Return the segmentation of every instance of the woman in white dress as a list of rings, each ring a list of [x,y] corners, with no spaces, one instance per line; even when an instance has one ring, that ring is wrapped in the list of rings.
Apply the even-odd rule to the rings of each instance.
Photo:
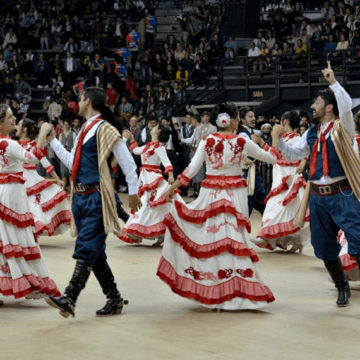
[[[44,234],[51,236],[61,234],[67,231],[70,228],[71,214],[67,200],[67,194],[63,189],[63,183],[56,174],[53,167],[49,162],[45,156],[40,161],[47,173],[51,175],[57,182],[57,185],[48,179],[45,179],[38,174],[35,164],[23,163],[23,175],[26,180],[25,184],[30,208],[35,220],[35,232],[37,236]],[[37,148],[34,138],[37,136],[38,128],[34,121],[27,119],[19,121],[16,134],[19,138],[18,143],[26,150],[30,152]]]
[[[167,154],[165,146],[171,134],[171,129],[162,125],[152,128],[151,133],[152,141],[141,147],[138,146],[132,134],[125,129],[122,136],[130,141],[129,149],[136,155],[141,155],[142,166],[140,170],[139,183],[140,181],[139,194],[142,204],[141,209],[134,214],[131,214],[129,219],[126,223],[119,238],[124,241],[130,243],[137,243],[141,242],[143,238],[150,240],[159,239],[154,245],[159,245],[163,242],[163,238],[165,231],[165,227],[163,223],[164,216],[170,211],[171,204],[166,201],[165,194],[168,187],[168,183],[172,184],[174,182],[173,173],[173,168]],[[161,162],[165,169],[165,172],[168,176],[168,181],[164,179],[160,166]],[[175,196],[180,200],[179,194]]]
[[[26,180],[23,176],[23,163],[37,164],[44,155],[43,147],[49,128],[47,123],[41,130],[37,147],[31,152],[26,151],[15,141],[9,137],[9,132],[14,129],[16,120],[9,106],[1,103],[0,109],[0,228],[0,298],[7,297],[18,299],[22,297],[31,298],[37,298],[47,294],[56,296],[60,294],[55,283],[50,277],[43,259],[34,231],[34,218],[30,209],[24,184]]]
[[[220,131],[202,139],[190,164],[169,189],[166,195],[168,199],[180,185],[186,187],[206,160],[206,179],[202,182],[199,197],[188,205],[175,200],[170,212],[164,219],[166,230],[162,256],[158,268],[157,275],[168,284],[173,292],[183,297],[193,300],[206,307],[221,310],[258,309],[275,300],[272,292],[264,283],[258,269],[257,263],[259,259],[249,240],[250,222],[248,218],[247,183],[241,176],[242,163],[246,157],[250,156],[269,163],[275,163],[277,151],[271,148],[266,152],[250,140],[233,133],[238,129],[239,120],[237,107],[232,102],[216,105],[213,113]]]
[[[293,245],[289,251],[293,253],[297,251],[301,252],[304,245],[308,242],[310,237],[309,224],[309,214],[307,214],[305,226],[301,229],[292,223],[299,209],[305,190],[306,182],[302,174],[307,161],[306,159],[292,163],[280,158],[273,167],[273,177],[272,188],[265,200],[266,204],[265,210],[262,219],[262,224],[261,229],[257,235],[256,239],[252,240],[257,246],[273,250],[278,247],[286,251],[288,246]],[[294,145],[301,139],[300,135],[294,131],[299,127],[301,118],[298,113],[294,111],[284,113],[280,122],[285,129],[283,136],[283,140],[289,145]],[[268,146],[260,136],[256,136],[253,141],[257,142],[266,150]]]

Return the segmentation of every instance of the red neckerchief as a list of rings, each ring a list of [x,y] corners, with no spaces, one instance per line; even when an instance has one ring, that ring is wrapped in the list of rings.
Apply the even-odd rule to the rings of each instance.
[[[72,179],[74,183],[80,167],[81,157],[82,148],[82,144],[86,135],[92,127],[100,121],[102,120],[102,119],[101,115],[97,115],[99,116],[91,122],[86,128],[81,130],[79,140],[78,140],[75,152],[73,165],[72,172]]]
[[[328,153],[327,144],[325,137],[327,133],[328,134],[333,127],[334,125],[334,121],[332,121],[328,126],[326,130],[322,133],[321,130],[321,126],[320,124],[318,125],[317,138],[314,144],[312,151],[311,163],[310,172],[310,179],[312,179],[316,171],[317,155],[318,152],[320,152],[321,143],[323,143],[322,149],[323,169],[323,174],[324,176],[328,176],[329,172]]]
[[[293,133],[282,134],[282,137],[285,142],[286,142],[295,137],[301,136],[297,133],[293,132]]]

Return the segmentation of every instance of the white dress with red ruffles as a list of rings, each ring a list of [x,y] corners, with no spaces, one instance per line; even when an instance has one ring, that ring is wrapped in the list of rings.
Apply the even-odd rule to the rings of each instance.
[[[166,152],[165,144],[158,142],[151,142],[139,148],[134,140],[129,146],[130,150],[136,155],[141,155],[142,165],[139,178],[139,194],[142,204],[140,210],[133,214],[130,214],[130,218],[125,225],[119,238],[124,241],[130,243],[137,243],[141,240],[131,239],[128,234],[134,235],[140,238],[155,239],[165,234],[165,225],[163,224],[164,216],[170,211],[171,203],[166,202],[165,194],[169,186],[167,182],[164,178],[160,166],[161,162],[165,169],[165,174],[174,171]],[[181,201],[180,195],[176,194],[175,198]]]
[[[273,180],[271,190],[265,200],[266,204],[265,210],[262,217],[262,222],[261,229],[256,237],[264,239],[267,241],[266,249],[273,250],[278,247],[284,250],[290,245],[304,245],[310,240],[309,221],[309,213],[306,214],[305,224],[302,229],[294,225],[293,221],[299,209],[304,194],[306,182],[302,175],[297,173],[297,169],[300,164],[300,161],[292,163],[280,158],[273,167]],[[295,145],[301,138],[299,134],[295,133],[283,134],[283,140],[290,146]],[[264,145],[265,150],[269,145]]]
[[[26,180],[25,186],[31,211],[33,213],[35,221],[35,232],[37,236],[42,235],[46,235],[50,236],[62,234],[70,228],[71,214],[67,198],[67,193],[59,186],[51,181],[40,176],[37,171],[35,164],[23,163],[23,175]],[[35,140],[22,141],[18,140],[19,144],[26,150],[30,152],[37,147]],[[44,156],[40,161],[48,174],[52,172],[54,168]]]
[[[164,222],[167,228],[166,230],[162,256],[158,268],[157,275],[168,284],[173,292],[183,297],[193,300],[206,307],[231,310],[260,308],[275,300],[272,292],[264,283],[257,265],[258,257],[249,239],[249,234],[251,226],[248,218],[247,183],[241,176],[242,161],[249,155],[266,162],[275,162],[278,151],[273,149],[266,153],[250,140],[238,135],[215,133],[202,140],[189,166],[178,178],[183,186],[187,186],[191,178],[196,175],[205,160],[207,170],[206,179],[202,182],[199,196],[194,202],[187,204],[175,200],[170,213],[166,215]]]
[[[26,180],[23,176],[23,162],[34,164],[38,163],[37,158],[42,157],[43,153],[36,149],[31,153],[22,148],[17,142],[9,138],[0,137],[0,144],[0,258],[0,297],[8,296],[16,299],[27,296],[27,298],[38,297],[43,294],[47,294],[56,296],[60,294],[55,283],[50,277],[45,264],[34,232],[35,228],[34,218],[27,200],[26,188],[24,184]]]

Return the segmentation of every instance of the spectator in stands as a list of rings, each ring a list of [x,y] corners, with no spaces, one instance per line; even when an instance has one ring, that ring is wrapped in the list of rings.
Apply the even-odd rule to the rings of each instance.
[[[64,34],[63,28],[61,24],[60,24],[58,19],[54,19],[53,23],[51,27],[51,33],[53,41],[54,42],[56,42],[57,38],[61,38]]]
[[[218,34],[214,34],[213,38],[210,42],[209,56],[210,60],[211,62],[212,60],[221,58],[220,59],[224,57],[224,48],[223,43]]]
[[[349,17],[348,22],[347,20],[346,27],[350,30],[355,30],[357,28],[357,24],[358,20],[356,20],[354,14],[350,14]]]
[[[269,51],[269,50],[266,45],[266,42],[262,42],[261,45],[261,47],[259,51],[259,55],[256,59],[253,64],[253,70],[255,73],[258,69],[260,72],[263,71],[263,67],[267,57],[268,57]]]
[[[286,69],[290,69],[293,67],[292,64],[292,60],[293,50],[289,43],[286,40],[283,44],[282,54],[281,59],[281,66],[283,70]]]
[[[7,76],[3,77],[4,80],[2,84],[2,90],[4,98],[7,98],[12,99],[14,94],[14,85],[11,81],[9,76]]]
[[[173,54],[176,49],[176,45],[177,43],[173,34],[169,34],[171,35],[168,35],[168,40],[167,38],[166,42],[168,45],[171,52],[172,52]]]
[[[174,57],[176,62],[177,62],[181,61],[184,57],[185,51],[180,42],[177,42],[175,51],[174,52]]]
[[[72,125],[71,130],[75,133],[76,137],[79,133],[81,129],[82,124],[82,120],[78,117],[77,117],[72,121]]]
[[[14,73],[19,72],[21,73],[22,71],[22,65],[18,60],[18,59],[17,55],[13,55],[12,58],[12,59],[9,63],[10,70]]]
[[[161,78],[161,83],[166,84],[171,84],[176,78],[176,74],[171,64],[168,64],[166,68],[166,71],[162,74],[161,75],[160,80]]]
[[[10,44],[16,44],[18,40],[17,41],[17,37],[12,28],[11,27],[7,33],[6,33],[4,41],[2,45],[3,48],[8,48],[6,47]]]
[[[183,91],[183,87],[180,82],[176,80],[174,83],[174,87],[175,103],[176,106],[180,106],[184,103],[186,102],[186,95],[184,89]]]
[[[44,49],[48,50],[49,48],[49,41],[51,33],[51,28],[48,20],[46,20],[42,26],[39,31],[40,35],[40,42],[41,50],[45,50]]]
[[[265,42],[266,41],[264,37],[263,36],[263,32],[261,32],[259,31],[257,35],[257,39],[256,37],[253,41],[256,48],[257,47],[260,51],[261,43],[261,42]]]
[[[127,98],[124,94],[121,99],[121,103],[118,108],[119,116],[119,118],[123,125],[123,128],[125,128],[129,121],[129,120],[133,113],[133,107],[131,103],[129,103]]]
[[[11,43],[9,43],[4,51],[4,58],[5,62],[10,63],[12,60],[12,58],[15,54],[16,56],[16,50],[14,49],[14,45]]]
[[[23,119],[28,116],[28,115],[30,111],[30,106],[27,101],[27,97],[25,96],[24,96],[19,104],[19,114],[21,119]]]
[[[172,52],[170,51],[168,51],[167,56],[165,59],[166,66],[167,65],[171,65],[173,69],[177,67],[176,66],[177,63],[174,57]]]
[[[311,51],[313,52],[317,52],[322,51],[324,47],[324,43],[321,37],[321,35],[322,35],[318,26],[316,26],[312,29],[314,30],[313,34],[311,38]],[[313,54],[313,57],[316,58],[318,57],[318,54]]]
[[[195,62],[196,54],[196,50],[193,44],[191,43],[189,43],[188,46],[188,50],[190,58]]]
[[[188,43],[188,39],[190,34],[190,28],[187,16],[183,15],[179,20],[179,36],[180,40],[186,49]]]
[[[225,51],[225,59],[226,59],[225,63],[228,64],[234,64],[234,59],[238,52],[238,47],[237,43],[234,38],[230,36],[228,40],[229,41],[226,41],[224,45]]]
[[[336,52],[333,54],[336,59],[337,59],[337,63],[338,65],[342,65],[343,63],[343,59],[347,56],[347,52],[342,51],[345,50],[349,49],[349,43],[346,37],[346,34],[341,32],[339,40],[336,47],[336,50],[343,50],[340,52]]]
[[[65,50],[64,51],[65,46],[62,42],[62,39],[59,37],[57,37],[55,42],[52,48],[52,50],[54,53],[58,53],[62,54]]]
[[[306,68],[307,66],[307,61],[306,63],[307,57],[307,55],[306,54],[308,50],[306,44],[303,43],[302,39],[297,39],[296,44],[294,47],[294,51],[295,55],[294,54],[292,58],[295,62],[294,63],[294,67],[297,68]]]
[[[56,53],[53,60],[50,63],[50,76],[55,80],[58,74],[62,74],[64,70],[64,65],[59,53]]]
[[[88,39],[85,40],[81,42],[80,51],[83,55],[84,57],[88,55],[88,56],[92,56],[94,51],[93,42]]]
[[[64,82],[66,87],[70,87],[75,83],[75,79],[77,74],[78,66],[76,60],[70,51],[66,51],[66,57],[64,60],[64,74],[63,72]]]
[[[113,41],[113,37],[114,31],[113,27],[111,24],[109,19],[107,18],[106,18],[103,24],[100,28],[100,49],[103,50],[108,48],[112,46]]]
[[[91,81],[94,85],[98,86],[100,84],[104,84],[104,77],[105,61],[102,57],[101,59],[100,53],[96,53],[90,69],[90,73]]]
[[[257,60],[259,56],[260,52],[259,48],[255,46],[255,42],[253,41],[249,43],[248,56],[246,60],[247,60],[246,68],[246,72],[249,72],[251,68],[254,71],[256,71],[255,63]]]
[[[4,62],[4,67],[2,71],[1,72],[1,78],[4,79],[6,78],[4,77],[10,77],[8,78],[12,81],[14,79],[14,75],[15,75],[13,71],[10,68],[9,64],[6,62],[5,64]]]
[[[195,86],[201,85],[206,79],[206,74],[208,67],[208,66],[207,62],[202,59],[199,53],[198,55],[197,53],[196,58],[194,64],[194,69],[192,73],[192,78]]]
[[[219,17],[216,15],[212,17],[211,21],[208,25],[206,32],[206,41],[208,42],[212,37],[215,33],[219,33],[219,25],[220,25],[219,21]]]
[[[184,55],[184,57],[180,62],[184,69],[188,71],[190,73],[192,70],[194,66],[194,62],[190,57],[189,51],[185,50]]]
[[[116,104],[118,100],[118,94],[113,85],[111,82],[108,82],[107,84],[106,97],[106,104],[113,112]]]
[[[77,54],[78,46],[75,42],[73,37],[69,37],[69,38],[64,47],[64,51],[66,52],[70,52],[73,55]]]
[[[277,39],[273,38],[272,31],[268,31],[267,36],[267,38],[265,42],[266,42],[266,45],[268,49],[272,49],[276,41],[276,40]]]
[[[156,84],[160,82],[161,76],[166,70],[166,63],[159,53],[156,53],[155,56],[154,60],[153,60],[151,68],[152,68],[154,83]]]
[[[188,83],[189,77],[189,72],[183,68],[182,64],[180,63],[178,63],[178,69],[176,73],[176,79],[181,86],[182,86],[185,84],[186,86],[189,85],[189,81]]]
[[[134,106],[134,112],[137,116],[142,117],[146,115],[147,113],[147,100],[145,96],[143,95],[141,96],[140,96],[139,100]],[[131,119],[130,120],[131,122]]]
[[[321,15],[322,19],[326,20],[331,18],[331,16],[335,14],[334,8],[330,6],[329,2],[328,1],[324,1],[324,4],[322,8],[321,9]]]
[[[117,17],[115,27],[115,32],[114,37],[115,35],[115,45],[119,47],[125,46],[126,36],[127,30],[126,32],[126,27],[121,17]]]
[[[158,106],[158,100],[156,96],[154,95],[152,96],[151,96],[147,105],[147,114],[151,114],[155,111]]]
[[[4,64],[6,63],[4,59],[4,55],[1,51],[0,53],[0,73],[4,68]]]
[[[153,49],[154,47],[154,41],[157,34],[157,19],[150,10],[145,18],[145,28],[146,26],[145,34],[145,38],[146,46],[149,48]]]
[[[159,103],[163,105],[165,103],[166,99],[165,86],[162,84],[161,83],[158,87],[157,94],[156,92],[156,97]]]
[[[334,56],[337,45],[337,43],[335,40],[334,35],[330,34],[332,35],[329,35],[329,40],[325,43],[324,50],[324,55],[326,59],[330,60],[334,59],[335,56]]]
[[[131,55],[131,62],[132,72],[134,72],[135,67],[138,56],[139,47],[140,41],[140,36],[139,32],[136,31],[136,25],[134,24],[133,23],[131,31],[126,37],[126,43]]]
[[[208,51],[207,51],[205,43],[202,40],[199,44],[199,45],[197,49],[196,54],[200,54],[200,55],[204,60],[208,62]]]
[[[208,5],[206,5],[205,0],[201,0],[200,3],[200,5],[197,10],[197,14],[198,18],[202,21],[204,27],[204,29],[209,21],[210,15],[210,10]]]
[[[272,31],[273,35],[274,38],[278,38],[279,34],[280,27],[278,22],[274,17],[273,15],[269,14],[267,18],[267,19],[269,26],[269,30]]]
[[[299,132],[300,136],[304,136],[303,135],[308,129],[309,127],[310,126],[304,123],[302,124],[300,124],[299,128]]]
[[[43,53],[39,53],[39,58],[35,61],[34,68],[34,74],[37,78],[38,88],[43,88],[43,87],[47,88],[49,84],[49,71],[50,71],[48,62],[45,58]]]
[[[16,100],[20,103],[24,97],[25,99],[26,97],[27,103],[30,103],[32,99],[31,94],[32,89],[30,85],[24,80],[21,77],[21,73],[17,72],[16,74],[15,72],[14,87],[14,96]]]
[[[202,35],[203,37],[203,32],[202,23],[200,19],[199,20],[195,14],[191,14],[190,16],[189,25],[190,34],[189,39],[195,46],[199,46],[198,45],[201,40]]]

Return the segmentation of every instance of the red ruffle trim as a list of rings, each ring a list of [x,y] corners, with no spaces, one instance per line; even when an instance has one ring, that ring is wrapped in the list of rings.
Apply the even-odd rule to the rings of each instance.
[[[45,189],[53,185],[53,183],[49,180],[45,180],[45,179],[30,187],[26,188],[27,196],[30,196],[39,193]]]
[[[241,176],[217,176],[207,175],[206,180],[202,181],[201,186],[204,187],[214,189],[225,189],[236,188],[247,187],[247,183],[246,179],[241,178]]]
[[[24,169],[29,170],[36,170],[37,168],[37,166],[33,164],[25,163],[24,162],[23,167]]]
[[[68,195],[66,191],[62,190],[60,192],[56,194],[53,198],[46,202],[41,205],[43,213],[44,212],[46,212],[50,210],[63,201],[66,200]]]
[[[290,177],[292,175],[285,176],[287,177],[282,178],[282,182],[276,187],[272,189],[271,190],[267,196],[264,201],[264,203],[267,203],[270,198],[275,196],[289,189],[289,188],[286,182]]]
[[[136,141],[132,141],[129,145],[129,146],[130,151],[133,151],[136,147],[137,149],[138,145]]]
[[[164,173],[167,175],[169,172],[174,172],[174,170],[172,166],[166,166],[165,169]]]
[[[343,254],[345,255],[340,256],[340,258],[344,271],[350,271],[356,269],[358,266],[355,258],[352,256],[348,254]]]
[[[163,177],[159,177],[151,183],[149,184],[144,185],[140,188],[138,194],[140,198],[144,193],[144,192],[151,191],[157,189],[160,183],[165,180]]]
[[[177,180],[181,181],[180,182],[182,187],[186,188],[188,185],[191,179],[186,176],[183,173],[181,174],[177,177]]]
[[[282,203],[283,206],[287,206],[291,201],[297,197],[298,193],[300,188],[305,188],[306,186],[306,182],[304,178],[303,177],[299,177],[295,182],[294,185],[290,191],[283,200]]]
[[[164,235],[166,230],[165,225],[161,222],[150,226],[145,226],[138,224],[132,224],[128,227],[127,228],[123,228],[120,236],[119,237],[120,240],[130,243],[137,243],[137,240],[132,239],[128,237],[128,233],[135,235],[141,238],[150,238],[162,235]]]
[[[33,275],[25,275],[21,277],[16,279],[4,277],[0,277],[0,293],[4,296],[12,296],[16,299],[27,296],[34,292],[37,292],[54,296],[60,296],[61,294],[58,289],[54,281],[49,278],[40,278]]]
[[[58,227],[63,224],[68,225],[70,226],[71,218],[71,212],[68,210],[64,210],[55,215],[52,219],[50,223],[46,224],[42,223],[41,221],[37,221],[35,224],[35,232],[37,236],[38,236],[46,232],[48,233],[48,236],[52,236]]]
[[[47,167],[46,166],[45,170],[47,173],[48,174],[49,174],[54,171],[54,167],[51,165]]]
[[[258,234],[257,233],[257,237],[260,237],[264,239],[272,239],[279,238],[284,236],[293,234],[301,230],[302,229],[298,227],[293,224],[293,220],[290,220],[290,221],[282,223],[272,225],[261,228]],[[309,222],[309,216],[308,213],[305,219],[305,222]],[[270,249],[274,250],[270,246],[269,250]]]
[[[145,165],[147,164],[141,166],[140,171],[145,170],[143,171],[154,172],[162,175],[162,170],[161,172],[160,166],[154,165]]]
[[[279,159],[276,164],[281,166],[288,167],[298,167],[300,165],[301,161],[293,162],[289,162],[284,159]]]
[[[225,213],[230,214],[235,216],[237,221],[237,225],[240,226],[245,227],[250,234],[251,230],[251,224],[249,220],[241,213],[237,212],[234,205],[228,200],[223,199],[212,203],[209,206],[202,210],[191,210],[187,208],[186,204],[183,204],[175,200],[175,204],[176,210],[180,218],[192,223],[199,224],[203,223],[211,217],[214,217],[220,214]]]
[[[220,304],[238,297],[250,300],[251,301],[265,301],[269,303],[275,300],[274,296],[269,288],[257,282],[250,282],[235,275],[232,279],[213,286],[208,286],[200,284],[191,279],[178,275],[173,267],[166,259],[162,257],[158,268],[157,275],[170,286],[173,292],[183,297],[195,300],[206,305],[213,305]]]
[[[167,202],[165,195],[166,194],[164,194],[155,201],[152,202],[148,205],[152,208],[159,207],[157,206],[165,205]],[[174,189],[174,194],[176,194],[181,195],[181,191],[177,189],[175,191]],[[170,197],[170,199],[173,199],[173,197]]]
[[[3,254],[6,259],[13,258],[11,257],[19,258],[23,258],[27,261],[39,259],[41,258],[40,252],[37,246],[31,247],[21,247],[18,245],[12,245],[10,244],[3,246],[3,243],[0,239],[0,253]]]
[[[0,174],[0,184],[2,184],[14,182],[23,184],[27,181],[26,180],[23,176],[23,173],[21,172],[17,173],[11,174]]]
[[[0,203],[0,219],[9,223],[10,223],[19,228],[25,228],[29,226],[34,226],[34,219],[32,214],[31,213],[19,214]]]
[[[253,262],[258,262],[259,259],[255,250],[247,248],[244,244],[227,237],[212,243],[204,245],[200,245],[192,241],[182,230],[178,225],[172,215],[170,213],[165,216],[164,223],[168,228],[171,234],[172,239],[177,243],[192,257],[200,259],[205,258],[209,258],[213,256],[219,255],[223,253],[228,252],[236,256],[243,256],[250,257]]]

